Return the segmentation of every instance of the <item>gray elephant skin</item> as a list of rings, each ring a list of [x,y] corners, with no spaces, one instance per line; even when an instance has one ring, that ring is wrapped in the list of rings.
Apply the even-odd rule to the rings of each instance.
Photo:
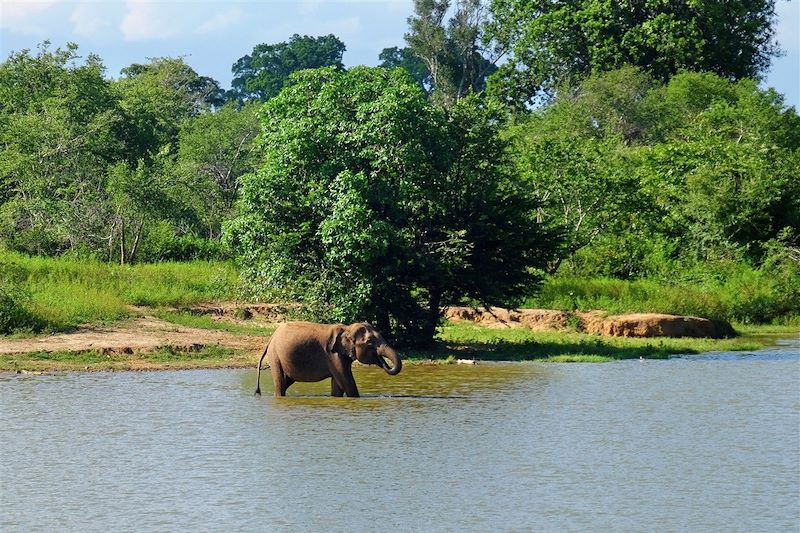
[[[258,363],[256,395],[260,395],[260,376],[263,360],[267,356],[277,397],[285,396],[287,388],[295,382],[315,382],[331,377],[331,395],[335,397],[358,397],[359,393],[351,369],[353,361],[380,366],[390,375],[397,375],[402,367],[401,358],[374,327],[366,322],[350,324],[320,324],[308,322],[288,322],[279,326],[269,341]]]

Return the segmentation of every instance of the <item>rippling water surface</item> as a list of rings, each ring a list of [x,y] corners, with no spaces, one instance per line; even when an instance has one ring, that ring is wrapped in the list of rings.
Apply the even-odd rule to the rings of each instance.
[[[328,398],[329,383],[292,385],[289,398],[272,399],[268,373],[263,379],[264,397],[254,397],[255,371],[198,371],[0,376],[0,531],[550,531],[798,531],[800,522],[800,342],[792,341],[754,354],[719,354],[662,361],[628,361],[604,364],[482,364],[474,366],[407,366],[393,378],[376,369],[357,369],[356,377],[364,399]]]

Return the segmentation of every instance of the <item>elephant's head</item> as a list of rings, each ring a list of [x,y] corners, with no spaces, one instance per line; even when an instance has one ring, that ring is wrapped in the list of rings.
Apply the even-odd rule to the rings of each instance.
[[[395,375],[399,373],[402,367],[402,362],[400,357],[394,349],[387,343],[378,330],[366,321],[340,327],[335,336],[334,351],[345,354],[353,360],[357,360],[363,364],[373,364],[381,367],[390,375]],[[387,359],[391,362],[391,366],[387,363]]]

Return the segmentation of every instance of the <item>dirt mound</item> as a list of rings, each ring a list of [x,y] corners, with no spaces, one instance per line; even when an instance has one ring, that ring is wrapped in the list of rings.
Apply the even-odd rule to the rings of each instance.
[[[481,307],[476,308],[468,307],[446,307],[443,311],[444,317],[450,320],[470,321],[485,327],[496,328],[505,328],[526,327],[533,330],[559,330],[567,328],[570,314],[562,311],[541,309],[530,309],[512,310],[496,307],[488,309]]]
[[[646,313],[641,313],[602,317],[593,316],[587,313],[582,319],[583,328],[586,332],[609,336],[638,337],[690,337],[723,338],[735,336],[735,332],[728,322],[714,321],[699,317]]]
[[[728,322],[716,321],[696,317],[646,313],[607,316],[601,311],[578,312],[572,313],[562,311],[541,309],[528,309],[512,310],[497,308],[448,307],[443,310],[444,317],[450,320],[461,321],[469,321],[486,327],[499,328],[525,327],[533,330],[550,331],[557,331],[574,328],[587,332],[607,336],[646,337],[697,337],[720,338],[735,336],[735,332]]]
[[[10,354],[14,353],[78,351],[97,351],[104,354],[130,354],[155,351],[167,347],[183,352],[193,352],[208,346],[217,345],[256,351],[263,348],[267,336],[257,336],[234,334],[223,331],[210,330],[180,326],[149,316],[144,316],[109,327],[83,327],[73,332],[25,339],[14,339],[0,338],[0,353]]]

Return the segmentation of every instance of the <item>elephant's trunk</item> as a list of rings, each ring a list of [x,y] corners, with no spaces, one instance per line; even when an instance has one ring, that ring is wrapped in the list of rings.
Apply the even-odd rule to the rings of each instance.
[[[390,375],[396,375],[402,370],[402,362],[400,357],[395,350],[387,345],[383,345],[378,350],[378,359],[381,367]],[[392,363],[392,367],[389,367],[385,359],[389,359]]]

